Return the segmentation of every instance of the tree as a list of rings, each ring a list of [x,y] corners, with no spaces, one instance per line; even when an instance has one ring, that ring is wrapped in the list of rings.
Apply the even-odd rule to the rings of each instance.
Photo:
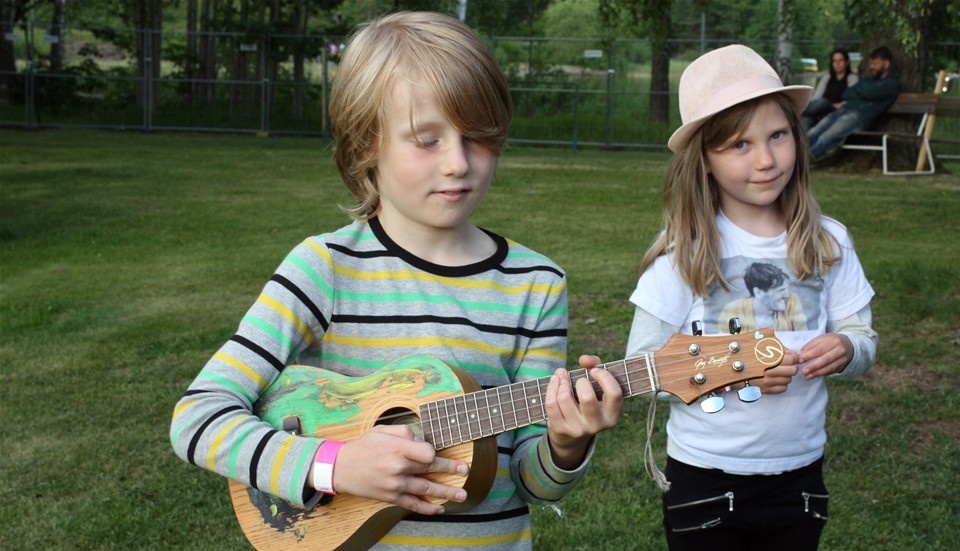
[[[940,0],[844,0],[849,24],[862,34],[861,50],[866,55],[880,45],[888,46],[894,55],[894,67],[900,81],[901,91],[924,92],[931,90],[937,70],[952,66],[957,60],[946,57],[933,46],[936,42],[952,40],[958,31],[957,17],[960,7],[954,2],[944,2]],[[883,122],[882,128],[897,131],[904,131],[910,127],[910,123],[902,118],[892,117]],[[917,157],[915,152],[901,150],[896,155],[901,158],[905,154],[908,163]],[[868,56],[864,55],[864,64]]]
[[[136,36],[135,56],[137,61],[138,87],[137,97],[139,106],[151,111],[159,105],[160,95],[160,83],[162,60],[163,0],[134,0],[131,10]]]
[[[65,0],[53,0],[53,8],[51,17],[50,26],[48,34],[55,39],[50,43],[50,71],[56,73],[61,71],[63,67],[63,62],[64,52],[63,48],[65,36],[66,18]]]
[[[790,84],[791,76],[790,71],[792,52],[792,36],[795,17],[794,0],[779,0],[778,21],[778,44],[776,64],[776,70],[782,82],[786,84]]]
[[[930,49],[934,43],[954,40],[960,30],[957,20],[960,15],[960,6],[955,2],[945,2],[941,0],[843,0],[849,24],[862,35],[861,51],[866,54],[878,46],[885,45],[893,51],[902,89],[909,91],[926,91],[931,88],[937,70],[944,68],[949,61],[944,52]]]
[[[637,31],[636,37],[648,37],[650,44],[652,57],[649,108],[649,113],[652,120],[665,123],[669,123],[670,101],[669,74],[670,50],[669,43],[671,23],[671,0],[600,0],[600,10],[601,18],[608,27],[616,26],[625,13]]]
[[[13,46],[13,42],[6,39],[7,33],[14,33],[18,25],[24,25],[26,16],[25,9],[27,0],[0,0],[0,98],[8,98],[16,81],[16,61]]]

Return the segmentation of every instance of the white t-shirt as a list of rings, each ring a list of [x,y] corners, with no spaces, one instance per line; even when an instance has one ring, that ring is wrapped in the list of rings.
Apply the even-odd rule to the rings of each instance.
[[[721,269],[732,290],[726,291],[715,285],[707,298],[696,296],[676,271],[671,256],[659,257],[642,275],[630,299],[636,306],[684,333],[690,334],[692,321],[702,321],[704,335],[728,334],[728,314],[738,312],[744,333],[758,328],[749,314],[752,299],[744,281],[744,274],[755,264],[769,273],[783,273],[785,281],[779,285],[782,299],[777,317],[758,313],[761,320],[774,320],[776,335],[788,349],[799,351],[808,341],[825,332],[828,320],[839,320],[855,314],[869,304],[874,292],[866,278],[846,228],[837,221],[825,217],[821,222],[840,244],[842,259],[824,278],[817,275],[799,281],[788,267],[786,233],[771,238],[752,235],[735,225],[721,213],[717,219],[721,237],[722,254]],[[807,382],[798,372],[785,393],[765,396],[753,403],[740,402],[735,393],[725,396],[725,407],[717,413],[707,414],[695,403],[688,406],[678,400],[672,400],[667,428],[669,456],[688,464],[736,473],[772,474],[803,467],[822,456],[826,442],[825,423],[827,389],[822,376]]]

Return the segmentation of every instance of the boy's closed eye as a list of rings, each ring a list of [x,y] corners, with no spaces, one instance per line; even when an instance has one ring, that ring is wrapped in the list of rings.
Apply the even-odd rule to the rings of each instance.
[[[431,135],[421,135],[416,137],[415,141],[419,147],[426,148],[435,146],[439,143],[439,139]]]

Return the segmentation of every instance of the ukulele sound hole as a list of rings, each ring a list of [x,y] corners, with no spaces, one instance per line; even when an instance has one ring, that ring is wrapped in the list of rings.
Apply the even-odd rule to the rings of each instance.
[[[415,413],[407,409],[401,408],[393,408],[385,411],[381,417],[377,420],[376,425],[405,425],[409,426],[418,439],[423,439],[423,431],[419,416]]]

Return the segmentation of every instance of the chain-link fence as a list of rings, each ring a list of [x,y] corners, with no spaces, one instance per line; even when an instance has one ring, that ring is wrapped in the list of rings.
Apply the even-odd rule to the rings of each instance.
[[[335,76],[343,38],[334,36],[251,35],[235,33],[199,33],[115,30],[111,29],[71,29],[54,36],[32,28],[3,31],[3,46],[13,51],[16,69],[0,70],[0,125],[22,127],[92,127],[122,129],[317,135],[328,137],[327,101],[330,82]],[[651,93],[651,54],[648,41],[509,37],[490,37],[488,41],[510,82],[517,113],[510,134],[512,142],[571,147],[636,148],[663,147],[672,130],[679,124],[676,90],[680,72],[701,51],[718,46],[703,38],[671,41],[671,50],[681,52],[669,65],[669,92],[660,98]],[[793,59],[791,83],[813,84],[826,68],[826,60]],[[936,125],[937,137],[960,141],[960,122],[947,118]],[[141,44],[141,59],[130,58],[117,44]],[[805,44],[797,50],[830,52],[834,44]],[[775,42],[747,44],[772,58]],[[43,49],[57,46],[61,52],[59,60]],[[960,45],[946,45],[957,53],[952,58],[960,61]],[[947,93],[960,95],[960,85],[954,85]],[[857,51],[858,44],[848,44],[848,50]],[[944,68],[956,74],[959,67]]]

